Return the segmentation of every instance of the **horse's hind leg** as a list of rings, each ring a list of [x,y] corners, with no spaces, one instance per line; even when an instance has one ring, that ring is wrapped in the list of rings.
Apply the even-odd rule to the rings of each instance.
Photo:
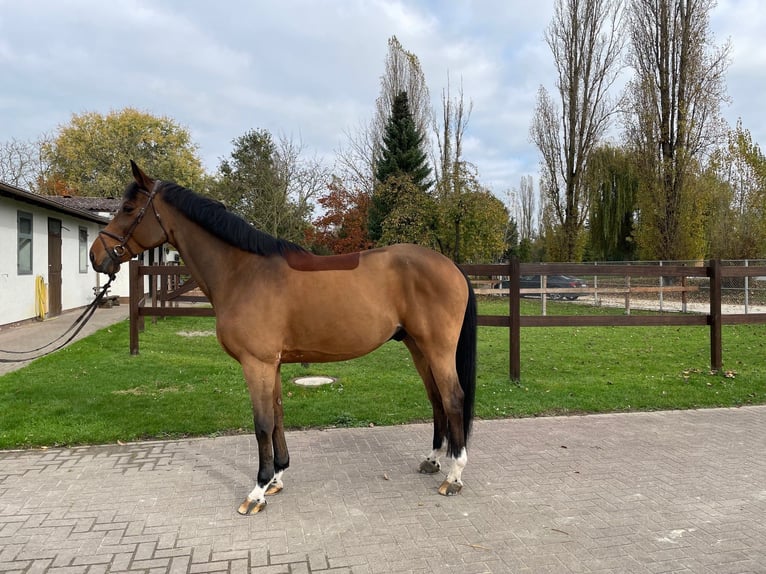
[[[447,418],[442,403],[441,396],[433,378],[428,362],[413,339],[408,337],[403,340],[411,354],[416,368],[424,383],[429,400],[432,406],[434,422],[434,430],[432,446],[432,450],[420,464],[419,471],[426,474],[435,474],[441,469],[440,458],[446,450],[447,438]]]
[[[460,386],[453,355],[433,359],[429,361],[431,372],[435,385],[441,398],[441,402],[446,418],[447,455],[454,460],[446,478],[439,488],[439,493],[447,496],[458,494],[462,488],[462,472],[467,463],[466,440],[463,417],[463,402],[464,394]]]

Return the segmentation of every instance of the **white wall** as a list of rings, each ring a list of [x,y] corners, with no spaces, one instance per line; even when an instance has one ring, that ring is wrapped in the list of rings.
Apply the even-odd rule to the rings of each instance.
[[[86,273],[80,273],[79,256],[79,227],[86,227],[89,245],[96,237],[100,226],[96,223],[67,214],[0,196],[0,326],[35,317],[35,281],[39,274],[48,285],[48,217],[62,221],[62,246],[61,250],[62,268],[62,307],[64,311],[85,306],[94,299],[93,287],[98,283],[102,285],[108,278],[93,271],[88,261]],[[31,275],[19,275],[17,271],[17,214],[19,210],[33,215],[33,268]],[[128,296],[128,282],[126,274],[111,290],[111,294]]]

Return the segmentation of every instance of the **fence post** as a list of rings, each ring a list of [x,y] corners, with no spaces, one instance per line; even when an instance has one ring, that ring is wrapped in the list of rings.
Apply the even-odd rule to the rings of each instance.
[[[746,315],[749,311],[749,277],[747,274],[744,278],[744,312]],[[744,266],[749,268],[749,260],[746,259],[744,262]]]
[[[509,316],[510,320],[509,331],[509,353],[510,375],[511,381],[520,381],[520,292],[520,264],[517,257],[511,257],[509,263]]]
[[[594,262],[594,278],[593,283],[594,291],[593,296],[594,294],[594,306],[600,306],[600,302],[598,294],[598,276],[597,271],[598,262]]]
[[[139,351],[139,300],[142,294],[142,289],[137,288],[140,284],[139,268],[140,262],[134,259],[129,262],[129,315],[130,355],[138,355]]]
[[[158,307],[158,290],[160,285],[161,279],[161,275],[149,275],[149,286],[151,297],[151,307]],[[151,320],[152,325],[156,325],[158,320],[158,316],[154,315]]]
[[[721,310],[722,282],[720,260],[716,259],[709,262],[708,273],[710,284],[710,336],[711,370],[718,371],[722,368],[722,317]]]

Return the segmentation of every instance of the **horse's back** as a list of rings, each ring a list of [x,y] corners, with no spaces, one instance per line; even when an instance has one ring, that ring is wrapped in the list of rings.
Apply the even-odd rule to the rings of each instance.
[[[438,291],[446,291],[462,293],[467,297],[467,284],[464,276],[457,266],[447,257],[433,250],[414,244],[397,244],[363,253],[362,262],[368,257],[372,259],[378,251],[384,259],[384,264],[391,273],[399,275],[418,286],[427,286]]]

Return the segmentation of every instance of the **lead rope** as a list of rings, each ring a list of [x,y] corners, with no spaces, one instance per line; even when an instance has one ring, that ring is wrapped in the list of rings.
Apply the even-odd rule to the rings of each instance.
[[[115,276],[110,276],[108,281],[95,298],[63,333],[56,338],[42,346],[33,349],[21,351],[0,349],[0,353],[16,355],[27,355],[31,353],[35,353],[53,345],[69,334],[69,336],[55,347],[35,356],[10,359],[0,357],[0,363],[12,363],[28,361],[40,358],[59,350],[65,346],[75,338],[92,316],[108,290]]]

